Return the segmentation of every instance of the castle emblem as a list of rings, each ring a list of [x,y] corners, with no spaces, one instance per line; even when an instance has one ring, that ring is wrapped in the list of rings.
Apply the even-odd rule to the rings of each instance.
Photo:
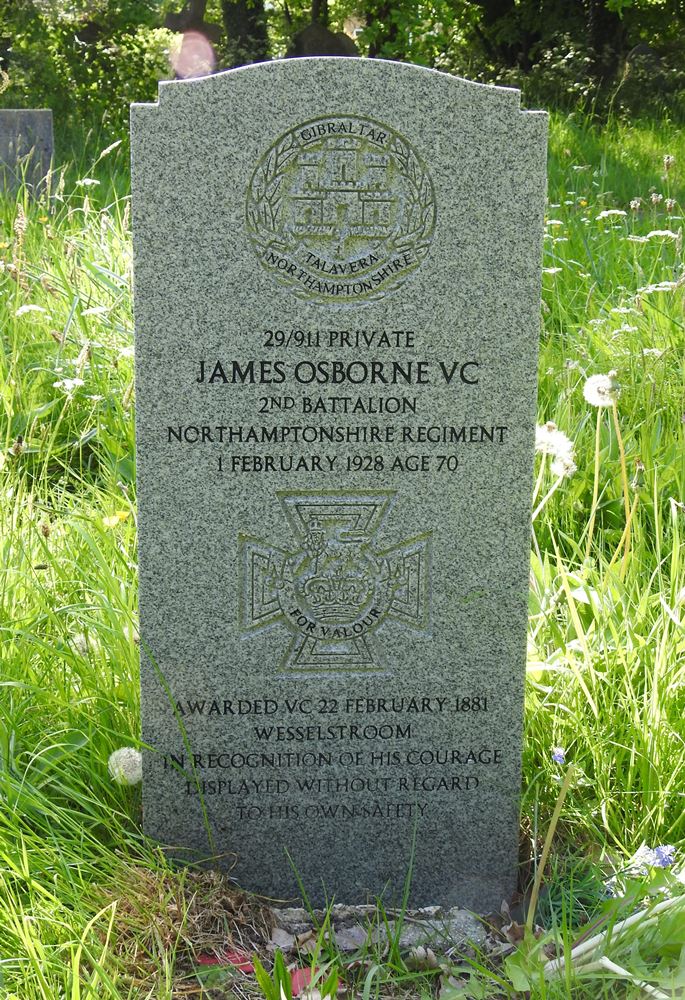
[[[240,537],[240,622],[245,635],[280,623],[294,635],[281,664],[282,670],[304,673],[347,672],[382,672],[386,670],[381,645],[374,634],[382,627],[401,625],[416,631],[425,631],[428,624],[430,556],[430,532],[381,550],[373,540],[390,510],[395,493],[386,491],[371,492],[307,493],[282,492],[277,495],[297,543],[293,551],[278,548],[254,537]]]
[[[356,301],[378,298],[402,284],[426,257],[434,233],[436,211],[433,187],[426,168],[409,142],[394,129],[370,119],[350,116],[336,116],[309,121],[289,131],[272,145],[255,169],[247,192],[246,215],[247,229],[262,266],[280,283],[290,287],[299,297],[319,301]]]

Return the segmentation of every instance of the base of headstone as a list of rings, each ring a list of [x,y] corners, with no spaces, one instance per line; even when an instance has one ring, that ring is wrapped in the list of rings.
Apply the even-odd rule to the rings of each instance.
[[[445,908],[435,905],[401,912],[393,910],[387,912],[388,923],[379,923],[379,909],[373,904],[351,906],[343,904],[334,904],[329,911],[310,910],[300,907],[275,908],[271,911],[275,924],[272,940],[273,948],[288,947],[290,938],[299,938],[323,926],[327,915],[337,948],[343,952],[353,952],[368,945],[381,943],[397,933],[398,923],[401,923],[398,942],[400,949],[429,948],[443,954],[449,951],[482,946],[488,931],[483,922],[471,912],[457,907]]]
[[[39,193],[51,168],[54,147],[52,110],[46,109],[1,109],[0,114],[0,190],[15,191],[24,184],[34,193]]]

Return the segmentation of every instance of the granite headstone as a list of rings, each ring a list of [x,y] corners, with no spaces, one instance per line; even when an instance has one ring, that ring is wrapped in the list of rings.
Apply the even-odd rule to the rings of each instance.
[[[413,857],[412,903],[490,909],[513,891],[516,874],[546,134],[546,115],[521,111],[518,91],[483,86],[414,66],[350,58],[315,58],[260,64],[193,81],[161,83],[158,103],[132,108],[133,200],[141,610],[145,829],[178,856],[225,866],[243,886],[279,898],[298,896],[297,872],[313,901],[358,902],[380,893],[397,898]]]
[[[50,170],[53,153],[53,122],[52,111],[48,109],[0,109],[0,189],[14,191],[24,182],[35,192],[39,190]]]

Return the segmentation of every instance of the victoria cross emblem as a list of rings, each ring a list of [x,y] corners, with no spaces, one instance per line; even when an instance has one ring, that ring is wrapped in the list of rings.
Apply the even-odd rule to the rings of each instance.
[[[247,229],[262,266],[280,283],[290,287],[299,297],[320,301],[350,302],[378,298],[401,285],[426,257],[434,234],[436,211],[433,186],[428,171],[412,145],[398,131],[371,119],[344,115],[314,119],[288,131],[271,146],[256,167],[248,188],[246,207]]]
[[[381,644],[375,635],[382,626],[399,625],[420,632],[428,628],[430,587],[430,532],[381,550],[373,541],[392,506],[394,492],[316,493],[282,492],[277,495],[296,542],[291,552],[252,537],[240,537],[241,584],[240,589],[240,619],[245,635],[280,623],[294,635],[281,664],[282,670],[304,673],[361,672],[385,672],[387,668]]]

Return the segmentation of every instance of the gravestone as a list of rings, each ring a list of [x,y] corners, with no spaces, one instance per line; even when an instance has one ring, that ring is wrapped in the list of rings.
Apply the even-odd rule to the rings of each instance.
[[[412,902],[490,910],[511,894],[516,876],[546,133],[546,115],[520,111],[518,91],[486,87],[421,68],[376,60],[311,58],[250,66],[199,80],[161,83],[158,104],[132,107],[132,132],[142,664],[145,829],[178,856],[226,867],[245,888],[281,898],[298,896],[297,873],[313,901],[358,902],[382,892],[396,900],[413,861]]]
[[[53,152],[53,124],[52,111],[44,109],[0,109],[0,189],[15,191],[24,181],[35,193],[39,190],[51,168]]]

